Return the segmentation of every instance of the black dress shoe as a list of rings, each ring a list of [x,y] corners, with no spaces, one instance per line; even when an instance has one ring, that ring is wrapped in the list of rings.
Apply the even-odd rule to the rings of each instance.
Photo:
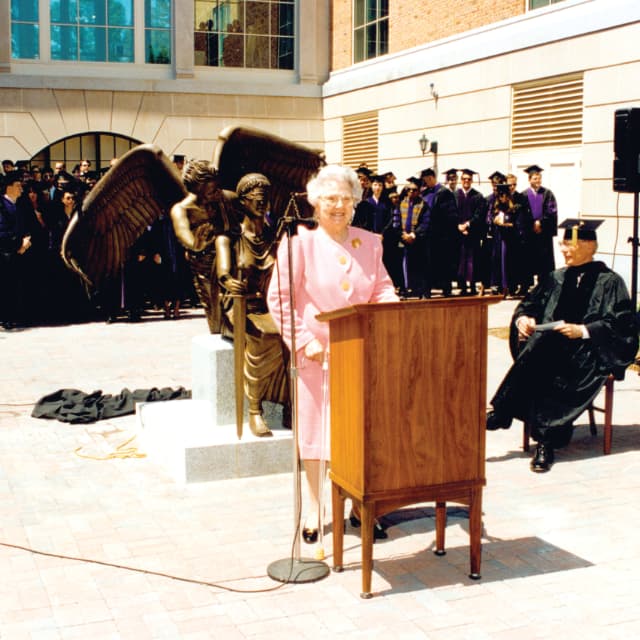
[[[313,529],[304,527],[302,530],[302,537],[305,543],[309,544],[313,544],[317,542],[318,538],[318,529],[314,528]]]
[[[486,418],[486,428],[488,431],[492,431],[500,429],[506,429],[510,428],[513,419],[502,416],[495,411],[488,411]]]
[[[536,450],[534,456],[531,461],[530,467],[533,472],[540,473],[549,471],[554,461],[554,451],[552,447],[543,443],[537,443]]]
[[[387,539],[388,535],[376,519],[373,528],[373,533],[374,541],[380,539]],[[359,528],[361,525],[361,521],[354,513],[352,509],[349,516],[349,522],[353,528]]]
[[[388,534],[387,533],[377,521],[374,524],[373,532],[374,536],[374,540],[386,539],[388,538]]]

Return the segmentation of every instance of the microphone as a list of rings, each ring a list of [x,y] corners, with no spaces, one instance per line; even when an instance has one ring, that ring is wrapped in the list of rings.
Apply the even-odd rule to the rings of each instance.
[[[276,231],[276,236],[279,237],[282,232],[286,230],[288,231],[289,235],[295,235],[297,232],[297,227],[301,225],[311,230],[316,228],[318,226],[318,222],[312,218],[303,218],[296,216],[292,217],[288,216],[282,216],[278,221],[278,225]]]

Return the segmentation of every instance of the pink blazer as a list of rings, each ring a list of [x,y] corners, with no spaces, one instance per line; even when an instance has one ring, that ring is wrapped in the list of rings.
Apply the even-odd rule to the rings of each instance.
[[[360,228],[349,227],[347,240],[343,243],[336,242],[320,227],[312,231],[300,225],[297,236],[292,239],[292,261],[294,270],[295,316],[296,347],[298,351],[315,337],[326,347],[328,343],[329,331],[327,323],[319,322],[315,316],[320,313],[355,304],[398,301],[393,285],[382,263],[382,245],[380,237]],[[286,344],[291,348],[291,335],[289,301],[289,271],[287,255],[287,238],[279,246],[276,266],[273,271],[268,293],[268,305],[274,321],[279,328]]]

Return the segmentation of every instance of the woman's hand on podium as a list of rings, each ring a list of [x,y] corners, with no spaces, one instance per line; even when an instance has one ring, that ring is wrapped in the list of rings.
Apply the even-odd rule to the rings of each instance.
[[[325,350],[322,344],[319,340],[315,338],[305,345],[304,350],[304,354],[306,358],[322,363],[324,359],[324,352]]]

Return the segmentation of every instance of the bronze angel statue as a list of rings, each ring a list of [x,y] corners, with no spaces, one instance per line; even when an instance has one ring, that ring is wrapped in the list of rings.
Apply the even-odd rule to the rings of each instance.
[[[282,404],[286,423],[290,411],[285,349],[266,307],[264,297],[275,258],[277,221],[310,179],[325,162],[321,153],[263,132],[242,127],[227,127],[219,136],[213,162],[189,160],[180,176],[168,157],[156,145],[140,145],[122,156],[87,196],[80,211],[71,222],[63,240],[62,250],[64,261],[90,285],[97,288],[120,273],[136,240],[161,216],[169,214],[176,237],[185,249],[196,291],[205,310],[210,333],[220,333],[234,340],[236,392],[236,412],[238,436],[242,435],[244,395],[248,398],[250,430],[259,437],[272,435],[262,416],[262,402],[266,400]],[[308,216],[311,212],[306,202],[294,203],[301,216]]]

